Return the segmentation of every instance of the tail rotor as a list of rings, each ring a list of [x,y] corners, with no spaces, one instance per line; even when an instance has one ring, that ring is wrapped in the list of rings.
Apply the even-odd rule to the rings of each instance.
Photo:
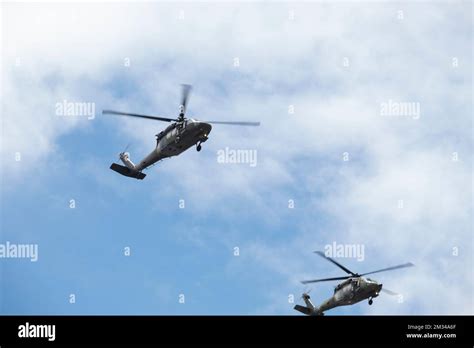
[[[312,289],[313,288],[306,288],[301,296],[301,297],[303,300],[307,300],[311,298],[310,295],[309,295]]]
[[[127,151],[130,146],[130,143],[128,143],[124,149],[123,151],[118,154],[119,159],[123,161],[124,158],[129,158],[130,156],[130,155]]]

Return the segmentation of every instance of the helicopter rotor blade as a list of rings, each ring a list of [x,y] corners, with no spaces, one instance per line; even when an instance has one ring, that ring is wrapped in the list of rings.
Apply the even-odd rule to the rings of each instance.
[[[353,276],[358,276],[358,274],[354,273],[342,265],[331,258],[326,256],[322,251],[314,251],[314,253],[315,253],[329,261],[337,266],[347,273],[352,275]]]
[[[204,121],[205,123],[214,124],[232,125],[245,126],[260,126],[260,122],[241,122],[223,121]]]
[[[156,120],[161,121],[170,122],[177,121],[176,119],[160,117],[156,116],[145,115],[139,114],[122,112],[118,111],[110,110],[104,110],[103,109],[102,114],[116,115],[125,116],[129,116],[141,118]]]
[[[408,263],[407,263],[399,265],[386,268],[377,270],[375,271],[364,273],[359,276],[362,276],[377,273],[394,270],[402,268],[410,267],[414,266],[414,264],[410,262]]]
[[[302,284],[306,284],[319,282],[330,281],[339,280],[343,280],[353,277],[351,276],[344,276],[342,277],[326,278],[322,279],[308,280],[301,281]]]
[[[394,296],[398,296],[399,294],[383,287],[382,287],[381,291],[387,293],[389,295]]]
[[[180,115],[184,116],[184,115],[186,111],[187,103],[192,86],[187,84],[182,84],[182,94],[181,103],[180,105],[182,109]]]

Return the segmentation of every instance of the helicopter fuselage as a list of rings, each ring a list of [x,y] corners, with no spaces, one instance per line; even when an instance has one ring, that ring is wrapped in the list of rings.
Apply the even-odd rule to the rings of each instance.
[[[125,150],[118,156],[124,165],[112,163],[110,169],[122,175],[141,180],[145,178],[146,174],[141,172],[146,168],[163,159],[179,155],[195,144],[197,152],[201,150],[201,144],[206,141],[212,128],[211,124],[222,124],[238,126],[259,126],[261,122],[237,121],[209,121],[205,122],[196,120],[185,116],[191,85],[182,84],[182,95],[178,118],[173,118],[133,113],[111,110],[103,110],[102,114],[134,117],[157,121],[172,122],[165,130],[156,135],[157,139],[155,149],[136,165],[129,159],[130,155]]]
[[[186,119],[184,122],[171,124],[164,130],[157,135],[157,141],[155,149],[139,163],[132,168],[139,172],[151,165],[165,158],[176,156],[180,154],[196,144],[200,150],[200,144],[206,141],[210,132],[211,132],[212,126],[208,123],[196,121],[192,119]]]
[[[360,277],[355,277],[348,279],[336,286],[333,296],[321,304],[317,309],[320,313],[335,307],[351,305],[367,299],[371,299],[377,297],[382,289],[382,285],[372,280]]]
[[[364,276],[371,274],[395,270],[414,266],[411,262],[360,274],[351,271],[332,258],[327,256],[321,251],[315,251],[316,254],[329,261],[350,275],[342,277],[335,277],[319,279],[307,280],[302,281],[303,284],[315,283],[329,281],[344,280],[335,287],[333,296],[325,301],[318,307],[314,306],[310,299],[309,293],[303,293],[302,297],[307,307],[296,304],[293,309],[307,315],[323,315],[323,312],[335,307],[351,305],[367,299],[370,306],[373,302],[373,298],[377,297],[382,290],[391,295],[398,295],[386,288],[382,289],[383,285],[375,281],[368,278],[364,278]]]

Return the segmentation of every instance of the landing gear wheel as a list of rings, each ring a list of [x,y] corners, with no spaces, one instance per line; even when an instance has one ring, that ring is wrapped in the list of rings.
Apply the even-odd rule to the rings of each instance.
[[[198,144],[196,148],[197,151],[200,152],[202,148],[201,145],[202,144]]]
[[[371,297],[368,302],[369,305],[372,305],[373,303],[373,301]]]

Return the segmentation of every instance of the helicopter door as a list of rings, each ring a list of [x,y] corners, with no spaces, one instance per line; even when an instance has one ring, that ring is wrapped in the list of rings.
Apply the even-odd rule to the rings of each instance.
[[[184,132],[187,124],[187,120],[185,120],[179,123],[178,123],[175,129],[176,135],[179,142],[180,135]]]
[[[355,295],[356,289],[356,285],[355,281],[351,281],[351,282],[347,287],[349,291],[349,298],[352,299]]]
[[[353,290],[354,292],[358,292],[360,288],[360,279],[355,279],[357,280],[354,280],[352,284],[353,286]]]

